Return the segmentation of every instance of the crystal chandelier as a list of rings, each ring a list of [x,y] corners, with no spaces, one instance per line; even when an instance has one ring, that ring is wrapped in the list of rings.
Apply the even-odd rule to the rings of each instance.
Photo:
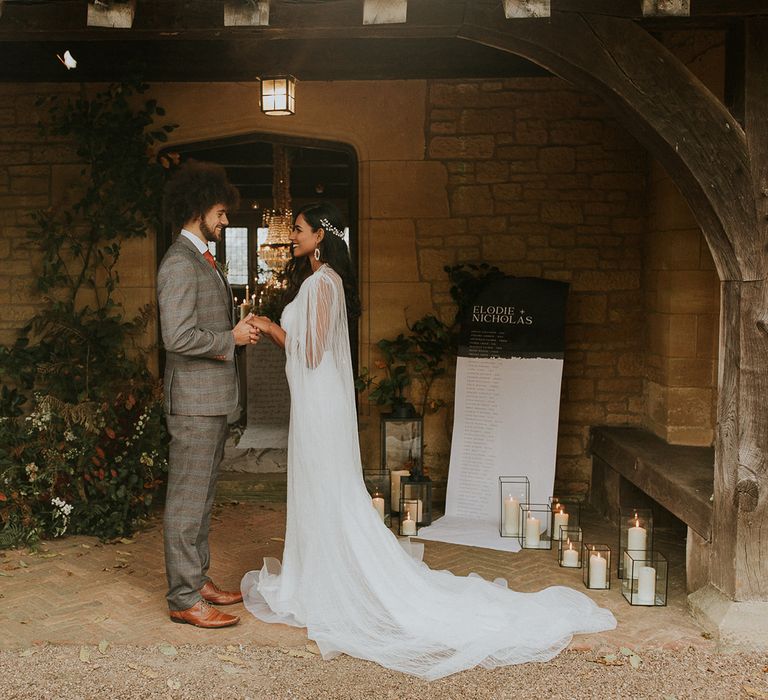
[[[289,238],[293,223],[290,194],[290,175],[288,151],[283,144],[273,144],[273,209],[265,209],[263,216],[263,227],[268,229],[266,241],[259,247],[259,255],[274,273],[278,274],[283,271],[287,263],[291,258],[291,243]]]

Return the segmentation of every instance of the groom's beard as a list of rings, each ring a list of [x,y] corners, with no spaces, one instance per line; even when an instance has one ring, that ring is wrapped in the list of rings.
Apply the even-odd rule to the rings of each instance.
[[[221,232],[223,231],[223,227],[219,226],[215,227],[215,229],[211,229],[202,217],[200,220],[200,229],[205,238],[209,242],[218,242],[221,237]]]

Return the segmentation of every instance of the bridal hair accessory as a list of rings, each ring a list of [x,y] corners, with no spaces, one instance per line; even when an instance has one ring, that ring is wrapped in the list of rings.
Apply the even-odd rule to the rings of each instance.
[[[319,261],[321,256],[319,247],[316,247],[314,250],[314,256],[315,260]]]
[[[324,230],[333,234],[340,238],[344,236],[343,232],[331,224],[328,219],[322,218],[324,219],[320,219],[320,224]]]

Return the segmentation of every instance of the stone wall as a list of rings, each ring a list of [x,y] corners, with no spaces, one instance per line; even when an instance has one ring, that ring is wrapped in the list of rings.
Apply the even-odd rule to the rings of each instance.
[[[570,283],[557,471],[560,488],[583,493],[590,479],[591,465],[586,453],[589,425],[639,423],[643,421],[643,352],[644,336],[641,285],[642,244],[645,227],[645,185],[646,159],[643,149],[621,129],[599,100],[553,78],[477,82],[431,81],[427,117],[427,158],[444,164],[448,174],[449,217],[416,221],[419,273],[431,285],[434,304],[447,322],[454,311],[443,266],[466,261],[487,261],[509,274],[561,280]]]
[[[665,171],[653,162],[649,188],[649,215],[644,278],[648,332],[646,390],[647,402],[647,427],[671,444],[708,445],[712,444],[716,410],[719,284],[711,254],[692,214]]]
[[[351,144],[357,151],[359,165],[360,277],[364,314],[360,326],[360,365],[374,366],[376,340],[395,335],[424,314],[433,311],[450,322],[454,311],[443,266],[459,262],[488,261],[510,274],[539,276],[570,282],[565,370],[562,397],[557,473],[561,486],[575,492],[585,492],[592,471],[586,451],[589,426],[596,424],[647,424],[644,385],[658,368],[645,366],[646,328],[641,287],[646,223],[646,154],[598,100],[555,78],[505,80],[301,83],[297,114],[289,119],[266,117],[259,112],[255,84],[162,84],[152,90],[178,128],[172,135],[173,143],[188,143],[243,134],[266,133],[332,140]],[[53,204],[78,177],[74,156],[62,143],[41,143],[34,130],[34,97],[59,86],[0,86],[2,130],[0,134],[0,251],[11,255],[15,270],[0,280],[2,342],[8,342],[34,311],[36,299],[30,292],[34,262],[18,243],[29,220],[29,209]],[[147,240],[134,246],[120,274],[131,305],[154,300],[155,241]],[[426,441],[434,476],[446,476],[452,414],[447,409],[427,418]],[[362,453],[366,464],[378,463],[378,411],[361,402]],[[438,394],[452,401],[452,385],[449,379],[437,387]],[[659,209],[659,221],[677,214]],[[203,99],[215,90],[216,100]]]
[[[49,136],[42,140],[37,125],[38,121],[46,116],[45,108],[36,106],[38,99],[45,95],[76,96],[79,87],[42,84],[20,85],[0,84],[0,172],[0,255],[6,262],[4,273],[0,278],[0,344],[14,343],[18,330],[42,307],[42,297],[35,285],[40,270],[27,234],[34,226],[32,215],[36,210],[65,206],[76,199],[82,178],[80,161],[71,144],[61,138]],[[128,241],[123,244],[117,269],[120,275],[120,284],[114,299],[124,304],[127,318],[132,318],[141,307],[154,301],[156,262],[154,232],[148,232],[147,238]],[[143,346],[155,345],[156,326],[151,322],[144,339],[140,341]],[[87,305],[91,293],[86,287],[78,295],[78,301]],[[150,356],[150,368],[157,370],[157,353]]]
[[[649,170],[648,207],[648,234],[645,245],[644,286],[648,337],[646,385],[647,427],[671,444],[710,445],[714,437],[717,396],[717,353],[719,333],[719,281],[709,249],[692,212],[667,173],[658,163],[652,162]],[[720,32],[677,33],[671,32],[661,37],[665,44],[721,99],[724,93],[724,38]]]
[[[49,92],[53,86],[0,84],[0,194],[0,257],[5,262],[0,281],[0,342],[7,345],[15,340],[17,330],[31,318],[41,305],[41,296],[34,288],[33,263],[25,236],[32,223],[31,213],[38,209],[45,209],[65,196],[64,182],[69,165],[76,161],[76,155],[64,144],[54,140],[43,142],[40,138],[36,125],[39,115],[35,102],[39,94]]]

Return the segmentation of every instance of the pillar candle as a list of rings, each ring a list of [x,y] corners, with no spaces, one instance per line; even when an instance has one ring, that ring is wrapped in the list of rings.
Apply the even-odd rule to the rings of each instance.
[[[607,561],[599,552],[590,554],[589,567],[589,588],[607,588]]]
[[[409,470],[391,470],[391,509],[394,511],[399,512],[400,504],[400,493],[401,477],[407,477],[411,474]]]
[[[540,520],[531,516],[526,518],[525,535],[525,547],[538,547],[540,540]]]
[[[249,311],[249,307],[245,301],[240,305],[239,310],[240,320],[243,320],[247,315]]]
[[[579,554],[577,550],[573,548],[573,544],[569,540],[568,545],[569,545],[568,549],[564,550],[562,554],[562,566],[567,567],[575,568],[579,566]]]
[[[656,569],[649,566],[640,566],[638,573],[638,585],[636,597],[634,602],[647,605],[654,605],[655,599]]]
[[[410,516],[410,512],[407,512],[405,518],[402,523],[402,534],[406,536],[411,536],[416,535],[416,523]]]
[[[372,497],[372,504],[375,509],[378,513],[383,522],[385,518],[385,505],[383,496],[377,494]]]
[[[639,519],[635,518],[635,525],[628,528],[627,545],[627,552],[631,552],[632,558],[636,562],[645,558],[646,554],[646,545],[647,533],[645,528],[639,526]],[[624,554],[624,574],[625,578],[631,576],[630,568],[632,563],[628,553]],[[635,571],[635,579],[637,575],[637,571]],[[637,565],[634,570],[637,570]]]
[[[565,512],[562,505],[558,504],[557,509],[554,514],[553,538],[560,540],[561,538],[561,528],[565,528],[568,526],[569,518],[569,514]]]
[[[516,537],[519,533],[520,515],[520,503],[515,497],[510,494],[504,499],[503,510],[503,534]]]
[[[411,519],[417,522],[422,522],[423,519],[422,514],[422,509],[423,505],[421,499],[416,499],[416,500],[405,503],[405,507],[406,511],[410,514]]]

